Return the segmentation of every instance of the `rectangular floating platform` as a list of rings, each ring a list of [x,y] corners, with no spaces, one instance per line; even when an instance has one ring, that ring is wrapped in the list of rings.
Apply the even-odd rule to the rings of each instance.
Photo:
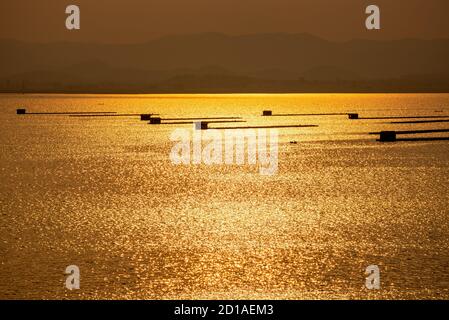
[[[26,115],[60,115],[79,116],[109,116],[114,115],[117,113],[115,112],[38,112],[28,113],[27,111]]]
[[[24,108],[20,108],[15,110],[18,115],[93,115],[98,114],[103,115],[112,114],[116,114],[117,112],[68,112],[29,112]]]
[[[390,132],[394,132],[397,134],[411,134],[430,133],[442,133],[449,132],[449,129],[431,129],[427,130],[418,130],[400,131],[392,131]],[[368,134],[374,135],[378,135],[382,133],[383,132],[371,132]],[[387,131],[382,131],[385,132],[389,132]]]
[[[404,135],[410,134],[414,134],[437,133],[442,133],[449,132],[449,129],[435,129],[431,130],[424,130],[402,131],[389,131],[373,132],[369,134],[379,134],[380,138],[376,141],[385,142],[408,141],[434,141],[449,140],[449,138],[442,137],[414,138],[405,138],[397,139],[397,135],[405,134]]]
[[[393,142],[397,141],[397,133],[394,131],[383,131],[381,132],[380,133],[380,138],[376,141],[385,142]]]
[[[449,141],[449,137],[429,137],[425,138],[402,138],[395,140],[398,141]]]
[[[268,125],[266,126],[248,126],[228,127],[218,127],[208,128],[211,129],[225,130],[238,129],[258,129],[281,128],[303,128],[318,127],[318,125]]]
[[[423,141],[449,141],[449,137],[428,137],[426,138],[402,138],[396,139],[393,141],[391,142],[404,142]],[[386,141],[381,139],[377,139],[376,141],[381,142],[388,142]]]
[[[390,124],[416,124],[433,123],[442,123],[449,122],[449,119],[445,120],[427,120],[409,121],[402,121],[390,122]]]
[[[140,117],[141,121],[149,121],[151,119],[152,115],[153,114],[141,114]]]
[[[207,122],[196,122],[195,125],[195,129],[198,130],[207,130],[208,128],[209,123]]]
[[[161,119],[161,122],[159,123],[151,123],[151,119],[149,124],[154,124],[173,125],[185,124],[204,123],[229,123],[244,123],[247,121],[241,120],[216,120],[201,122],[203,121],[173,121],[165,122],[166,119]],[[158,120],[155,121],[158,122]]]
[[[445,119],[443,118],[449,119],[449,116],[387,116],[383,117],[360,117],[357,119],[364,120],[379,120],[398,119]]]
[[[269,116],[276,117],[299,117],[316,116],[346,116],[349,114],[347,113],[312,113],[310,114],[272,114]],[[265,114],[264,116],[266,116]]]
[[[190,117],[187,118],[164,118],[161,120],[166,121],[186,121],[190,120],[194,121],[195,120],[199,121],[204,120],[234,120],[243,119],[240,117]]]
[[[151,118],[149,124],[157,124],[157,125],[161,124],[161,118],[159,117],[154,117],[156,118]]]
[[[262,116],[272,116],[272,111],[270,110],[264,110],[262,114]]]
[[[140,114],[96,114],[78,115],[70,115],[70,117],[77,117],[81,118],[94,117],[141,117],[143,114],[138,113]],[[157,114],[150,114],[153,115],[159,115]]]

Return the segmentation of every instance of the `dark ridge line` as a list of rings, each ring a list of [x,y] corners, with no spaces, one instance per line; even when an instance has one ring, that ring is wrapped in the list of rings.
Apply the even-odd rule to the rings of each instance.
[[[391,130],[393,133],[393,131],[397,134],[410,134],[429,133],[434,133],[449,132],[449,129],[430,129],[428,130],[421,130],[403,131],[397,131]],[[368,134],[373,135],[378,135],[382,133],[380,132],[371,132]]]
[[[391,124],[412,124],[429,123],[438,123],[449,122],[449,118],[448,120],[430,120],[412,121],[404,121],[388,122]]]
[[[387,117],[360,117],[357,119],[362,120],[379,120],[398,119],[431,119],[440,118],[438,119],[445,118],[449,118],[449,116],[391,116]]]
[[[128,117],[141,116],[142,114],[138,113],[140,114],[95,114],[77,115],[69,115],[69,117],[107,117]],[[150,115],[159,115],[157,114],[147,114]]]
[[[22,115],[74,115],[72,116],[79,115],[93,115],[91,116],[97,115],[99,116],[106,115],[104,116],[109,115],[115,114],[118,112],[27,112]]]
[[[396,139],[395,141],[431,141],[449,141],[449,137],[429,137],[427,138],[406,138]],[[383,142],[379,139],[375,140],[381,142]]]
[[[212,127],[208,129],[212,129],[225,130],[234,129],[249,129],[268,128],[303,128],[314,127],[318,127],[318,125],[275,125],[271,126],[250,126],[230,127]]]

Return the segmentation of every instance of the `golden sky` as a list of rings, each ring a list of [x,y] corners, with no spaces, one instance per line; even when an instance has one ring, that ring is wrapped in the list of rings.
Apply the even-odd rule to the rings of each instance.
[[[233,35],[255,33],[287,32],[292,33],[310,33],[327,39],[340,41],[356,38],[381,39],[416,38],[449,38],[449,0],[269,0],[37,0],[1,0],[0,5],[0,38],[4,38],[43,42],[52,41],[80,41],[87,42],[120,43],[142,42],[162,36],[172,34],[212,32],[220,32]],[[371,4],[376,4],[381,8],[382,20],[382,30],[369,32],[364,28],[365,8]],[[81,31],[68,31],[65,27],[65,7],[72,4],[79,5],[81,10]]]

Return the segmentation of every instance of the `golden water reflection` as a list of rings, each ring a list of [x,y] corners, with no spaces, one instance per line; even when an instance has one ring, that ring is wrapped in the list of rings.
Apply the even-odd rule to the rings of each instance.
[[[386,115],[429,114],[442,109],[448,114],[449,95],[254,95],[92,96],[0,95],[1,145],[0,297],[7,299],[27,298],[140,299],[281,299],[449,298],[449,284],[448,162],[449,146],[446,142],[379,144],[366,132],[391,129],[392,125],[376,121],[351,122],[345,117],[321,117],[270,119],[260,117],[261,110],[269,109],[279,113],[358,112],[367,116]],[[16,117],[15,110],[18,105],[34,111],[118,111],[122,113],[156,112],[168,117],[209,116],[242,116],[251,124],[284,123],[319,124],[318,128],[282,129],[279,150],[279,170],[276,176],[261,176],[254,166],[199,165],[174,167],[168,157],[172,144],[168,138],[174,127],[149,125],[136,119],[80,119],[64,117]],[[70,292],[64,288],[64,268],[74,263],[81,269],[81,290]],[[378,292],[365,289],[365,268],[373,263],[380,266],[382,286]],[[444,122],[431,127],[444,128]],[[297,145],[288,144],[292,140],[299,141]]]

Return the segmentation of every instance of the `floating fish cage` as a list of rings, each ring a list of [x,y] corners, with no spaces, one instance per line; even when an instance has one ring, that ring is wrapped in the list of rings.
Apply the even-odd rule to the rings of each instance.
[[[264,110],[263,112],[263,116],[272,116],[272,111],[270,110]]]
[[[150,118],[150,124],[161,124],[161,118],[159,117],[155,118]]]
[[[150,121],[152,116],[151,114],[141,114],[140,117],[141,117],[141,121]]]
[[[382,142],[394,142],[397,140],[397,136],[395,131],[383,131],[381,132],[380,133],[380,137],[379,141]]]
[[[198,130],[208,130],[208,124],[210,123],[206,122],[196,122],[195,125],[195,129]]]

